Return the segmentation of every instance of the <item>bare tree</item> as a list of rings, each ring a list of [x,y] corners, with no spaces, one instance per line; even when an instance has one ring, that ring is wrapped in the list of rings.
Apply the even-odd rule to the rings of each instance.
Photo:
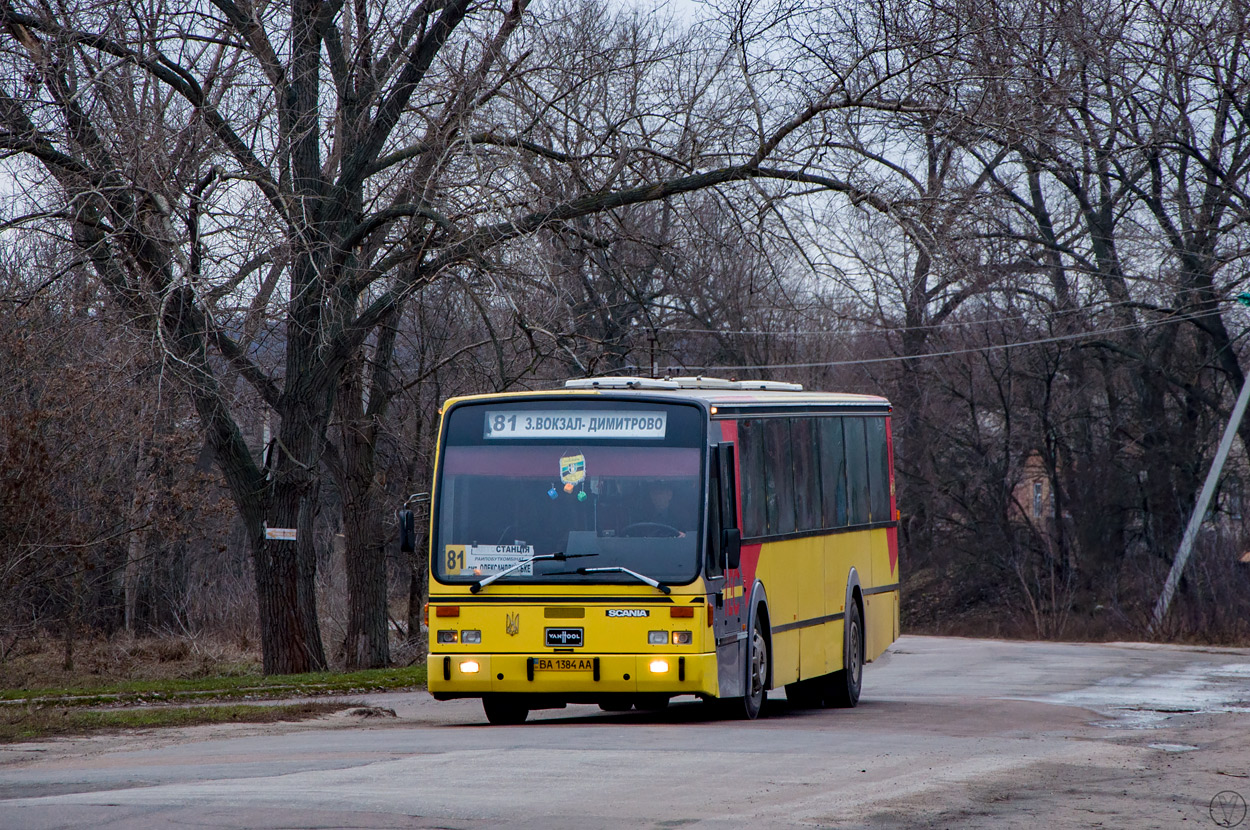
[[[294,2],[288,6],[217,0],[181,7],[78,4],[65,10],[6,0],[0,9],[6,32],[0,81],[0,142],[26,174],[46,172],[27,192],[28,202],[57,205],[58,217],[134,329],[155,335],[168,355],[168,369],[186,388],[248,532],[258,594],[266,671],[279,673],[319,668],[326,663],[315,614],[313,530],[328,423],[343,373],[374,335],[387,329],[411,292],[540,229],[604,211],[760,176],[766,160],[810,151],[792,140],[804,125],[833,109],[873,105],[873,93],[840,76],[745,115],[701,125],[716,144],[693,165],[688,154],[657,153],[673,136],[648,124],[700,118],[682,100],[637,99],[645,113],[598,134],[601,155],[616,160],[608,169],[565,178],[567,191],[538,193],[514,186],[513,172],[522,161],[577,166],[580,151],[562,138],[581,130],[561,75],[525,48],[550,21],[530,14],[527,2],[424,2],[413,6]],[[260,455],[246,438],[226,372],[245,378],[255,401],[275,414],[273,439]],[[511,81],[524,80],[549,106],[536,114],[507,99]],[[600,77],[655,75],[663,63],[603,66]],[[270,326],[250,327],[235,311],[268,309],[270,296],[281,309]],[[266,527],[296,529],[294,542],[267,538]]]

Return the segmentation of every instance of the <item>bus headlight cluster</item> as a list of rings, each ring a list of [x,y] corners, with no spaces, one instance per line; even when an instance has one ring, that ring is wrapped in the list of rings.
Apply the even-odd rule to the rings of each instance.
[[[671,632],[671,636],[669,631],[648,631],[648,645],[666,645],[670,643],[677,645],[688,645],[692,643],[692,632],[688,631],[677,631]]]
[[[437,643],[442,644],[454,644],[458,643],[471,644],[481,644],[481,630],[465,630],[461,631],[451,630],[439,630],[437,633]]]

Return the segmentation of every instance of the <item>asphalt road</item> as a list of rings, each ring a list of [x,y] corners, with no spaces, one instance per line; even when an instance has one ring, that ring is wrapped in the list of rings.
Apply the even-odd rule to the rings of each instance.
[[[906,636],[866,671],[864,698],[856,710],[795,710],[775,691],[769,716],[756,722],[718,721],[697,700],[679,700],[662,713],[605,714],[585,705],[535,714],[523,727],[488,727],[476,702],[437,703],[421,693],[377,695],[367,702],[395,710],[397,717],[337,716],[306,724],[190,728],[0,747],[0,828],[313,828],[922,827],[1250,827],[1241,798],[1250,799],[1250,650],[1009,642]]]

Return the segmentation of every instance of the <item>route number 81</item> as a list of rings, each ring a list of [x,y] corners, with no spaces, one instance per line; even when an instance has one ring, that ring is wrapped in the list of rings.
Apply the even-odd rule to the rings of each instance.
[[[459,574],[465,565],[465,552],[463,548],[448,548],[445,554],[445,569],[449,575]]]

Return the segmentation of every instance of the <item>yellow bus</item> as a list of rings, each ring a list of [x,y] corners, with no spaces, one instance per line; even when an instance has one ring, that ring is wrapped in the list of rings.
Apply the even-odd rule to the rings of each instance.
[[[876,396],[807,392],[795,384],[692,378],[655,379],[617,377],[570,381],[559,390],[464,397],[448,401],[442,415],[431,510],[429,690],[436,699],[481,698],[490,724],[520,724],[536,709],[592,702],[609,711],[662,708],[675,695],[696,695],[749,719],[758,716],[770,689],[785,687],[787,698],[798,706],[856,706],[864,667],[899,636],[898,552],[889,402]]]

